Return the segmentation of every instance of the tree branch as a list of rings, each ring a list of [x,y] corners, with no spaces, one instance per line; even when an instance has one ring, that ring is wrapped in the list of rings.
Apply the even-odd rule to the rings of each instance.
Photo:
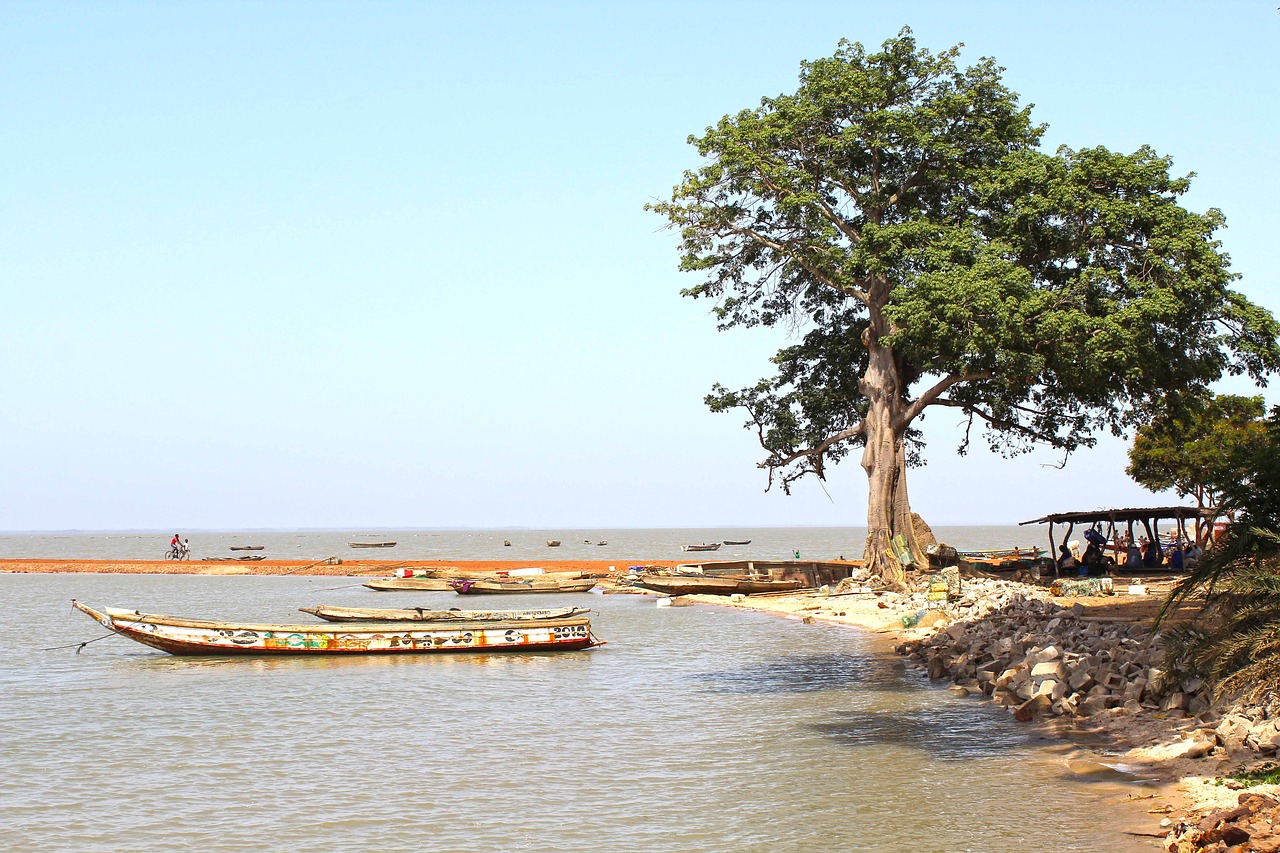
[[[1017,421],[999,417],[980,408],[973,403],[956,401],[945,398],[934,399],[933,404],[959,408],[969,415],[976,415],[988,423],[1020,434],[1048,444],[1054,447],[1061,448],[1065,446],[1064,441],[1054,434],[1035,430]],[[1034,410],[1011,406],[1013,408],[1034,413]]]
[[[939,401],[940,395],[955,385],[964,382],[978,381],[992,378],[992,373],[984,371],[970,374],[950,374],[928,389],[909,405],[895,421],[894,426],[895,430],[899,430],[910,424],[927,406]]]
[[[772,460],[767,463],[770,469],[784,467],[802,458],[819,459],[823,453],[833,445],[865,433],[865,422],[861,421],[859,423],[827,438],[814,447],[799,451],[784,458]],[[821,468],[820,464],[815,467],[815,472],[820,474]]]
[[[731,225],[725,225],[724,230],[753,240],[795,261],[816,279],[823,284],[841,293],[867,303],[870,297],[864,289],[849,285],[844,285],[836,282],[782,244],[768,238],[751,228]]]

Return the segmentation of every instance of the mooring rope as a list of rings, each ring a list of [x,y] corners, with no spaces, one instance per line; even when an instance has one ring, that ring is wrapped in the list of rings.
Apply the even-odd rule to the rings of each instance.
[[[93,642],[110,637],[115,636],[114,632],[86,641],[42,649],[40,651],[45,651],[58,650],[67,648],[76,647],[76,654],[79,654],[83,647]]]

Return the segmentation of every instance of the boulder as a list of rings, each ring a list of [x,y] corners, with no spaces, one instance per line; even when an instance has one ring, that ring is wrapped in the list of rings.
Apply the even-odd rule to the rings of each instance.
[[[1020,722],[1025,722],[1029,721],[1050,705],[1050,701],[1048,697],[1043,695],[1036,695],[1029,698],[1017,707],[1014,712],[1014,719]]]

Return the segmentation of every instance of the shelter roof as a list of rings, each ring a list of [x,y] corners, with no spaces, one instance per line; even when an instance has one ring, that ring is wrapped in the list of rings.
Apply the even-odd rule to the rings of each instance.
[[[1097,522],[1106,521],[1121,522],[1170,518],[1177,519],[1196,518],[1199,514],[1208,517],[1212,514],[1208,508],[1202,512],[1195,507],[1172,506],[1173,507],[1123,508],[1059,513],[1047,515],[1041,518],[1020,522],[1020,526],[1037,523],[1082,522]]]

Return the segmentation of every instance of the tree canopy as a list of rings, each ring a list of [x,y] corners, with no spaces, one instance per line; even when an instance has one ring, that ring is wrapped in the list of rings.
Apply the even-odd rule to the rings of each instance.
[[[830,58],[803,62],[796,93],[763,98],[759,107],[726,116],[690,141],[704,161],[675,188],[670,200],[649,205],[680,232],[681,268],[704,277],[683,295],[712,300],[719,328],[789,325],[800,340],[775,355],[776,374],[741,390],[715,386],[707,401],[715,411],[743,407],[767,454],[762,463],[786,485],[861,446],[870,484],[868,556],[879,569],[898,570],[887,542],[900,533],[918,560],[904,471],[921,456],[915,421],[928,407],[951,406],[979,426],[992,448],[1008,455],[1043,443],[1067,451],[1093,444],[1099,429],[1119,434],[1149,419],[1170,388],[1199,392],[1226,372],[1261,378],[1280,363],[1276,320],[1230,287],[1235,278],[1215,234],[1225,220],[1217,209],[1197,214],[1179,204],[1191,178],[1171,175],[1171,160],[1145,146],[1128,155],[1098,147],[1042,152],[1038,146],[1044,130],[1001,80],[1002,69],[989,57],[965,69],[957,65],[960,46],[932,55],[905,29],[874,53],[844,40]]]
[[[1210,395],[1193,396],[1179,394],[1170,396],[1165,409],[1137,430],[1129,454],[1130,463],[1126,471],[1136,482],[1154,492],[1173,488],[1180,497],[1193,496],[1200,510],[1217,507],[1223,494],[1247,478],[1250,472],[1242,466],[1251,463],[1250,448],[1266,440],[1265,407],[1262,396]]]
[[[1280,407],[1276,407],[1249,441],[1236,443],[1228,450],[1225,465],[1239,476],[1222,484],[1221,507],[1235,518],[1190,574],[1179,581],[1162,607],[1156,627],[1166,627],[1170,653],[1166,663],[1174,678],[1196,675],[1205,677],[1219,694],[1243,693],[1254,697],[1280,689]],[[1198,598],[1201,612],[1197,618],[1178,622],[1179,606]]]

